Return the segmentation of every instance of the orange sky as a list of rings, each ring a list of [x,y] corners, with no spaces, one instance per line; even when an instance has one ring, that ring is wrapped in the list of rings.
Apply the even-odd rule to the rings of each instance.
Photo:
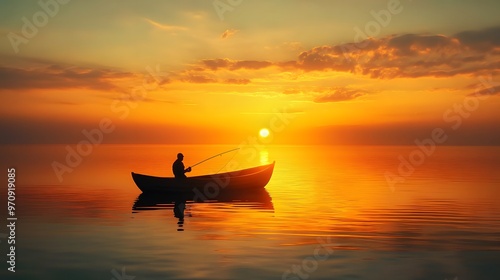
[[[236,5],[220,6],[198,1],[152,1],[134,2],[110,1],[103,4],[97,1],[57,3],[45,7],[20,1],[3,5],[0,27],[0,79],[2,143],[75,143],[84,139],[82,130],[98,129],[102,119],[110,119],[115,129],[103,137],[105,143],[215,143],[236,144],[250,137],[257,137],[261,127],[270,128],[273,143],[368,144],[412,144],[416,138],[428,137],[436,126],[442,128],[451,136],[448,144],[500,144],[499,82],[500,22],[495,12],[499,7],[498,1],[449,1],[445,4],[422,1],[360,1],[351,2],[297,1],[249,1]],[[40,22],[39,13],[47,13],[47,22]]]

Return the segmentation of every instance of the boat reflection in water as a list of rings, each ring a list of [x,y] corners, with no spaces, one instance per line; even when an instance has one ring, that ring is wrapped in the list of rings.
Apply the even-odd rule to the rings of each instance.
[[[175,219],[176,218],[178,218],[178,231],[183,231],[184,219],[185,212],[186,206],[186,201],[184,200],[180,201],[175,201],[173,210]]]
[[[191,217],[190,206],[194,204],[210,204],[227,205],[234,207],[238,207],[263,211],[269,211],[274,212],[274,208],[271,197],[266,189],[256,189],[252,190],[228,191],[222,191],[212,199],[204,199],[194,193],[143,193],[138,196],[132,208],[132,213],[139,213],[143,211],[160,210],[166,210],[173,211],[174,217],[178,219],[178,231],[183,231],[184,221],[185,216]]]

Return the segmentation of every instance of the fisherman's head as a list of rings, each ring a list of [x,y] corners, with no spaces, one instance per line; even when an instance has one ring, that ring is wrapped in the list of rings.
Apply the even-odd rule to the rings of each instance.
[[[184,157],[182,153],[178,153],[177,155],[177,159],[183,160]]]

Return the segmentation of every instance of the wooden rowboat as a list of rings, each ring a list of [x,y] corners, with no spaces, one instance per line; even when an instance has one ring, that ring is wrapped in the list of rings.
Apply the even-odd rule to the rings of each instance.
[[[159,177],[140,174],[132,172],[132,177],[135,183],[143,193],[156,192],[168,192],[172,193],[197,192],[210,196],[210,194],[218,193],[222,191],[233,191],[257,189],[263,189],[269,181],[272,175],[275,163],[231,172],[216,174],[190,177],[183,179],[178,179],[171,177]]]

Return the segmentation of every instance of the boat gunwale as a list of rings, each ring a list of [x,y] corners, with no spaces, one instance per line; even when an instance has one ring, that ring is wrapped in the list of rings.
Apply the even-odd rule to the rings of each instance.
[[[234,173],[240,173],[238,172],[254,169],[259,169],[254,172],[247,174],[242,174],[240,175],[236,174],[233,176],[229,176],[232,178],[236,178],[257,175],[255,174],[261,173],[266,171],[270,168],[274,167],[276,161],[272,161],[274,162],[266,165],[265,165],[253,167],[245,169],[243,169],[222,173],[216,173],[212,174],[195,176],[191,177],[187,177],[186,179],[193,180],[200,180],[200,181],[208,179],[213,180],[213,177]],[[158,179],[163,179],[170,180],[177,179],[174,177],[162,177],[142,174],[140,173],[131,172],[133,177],[136,175],[140,176],[153,178]]]

